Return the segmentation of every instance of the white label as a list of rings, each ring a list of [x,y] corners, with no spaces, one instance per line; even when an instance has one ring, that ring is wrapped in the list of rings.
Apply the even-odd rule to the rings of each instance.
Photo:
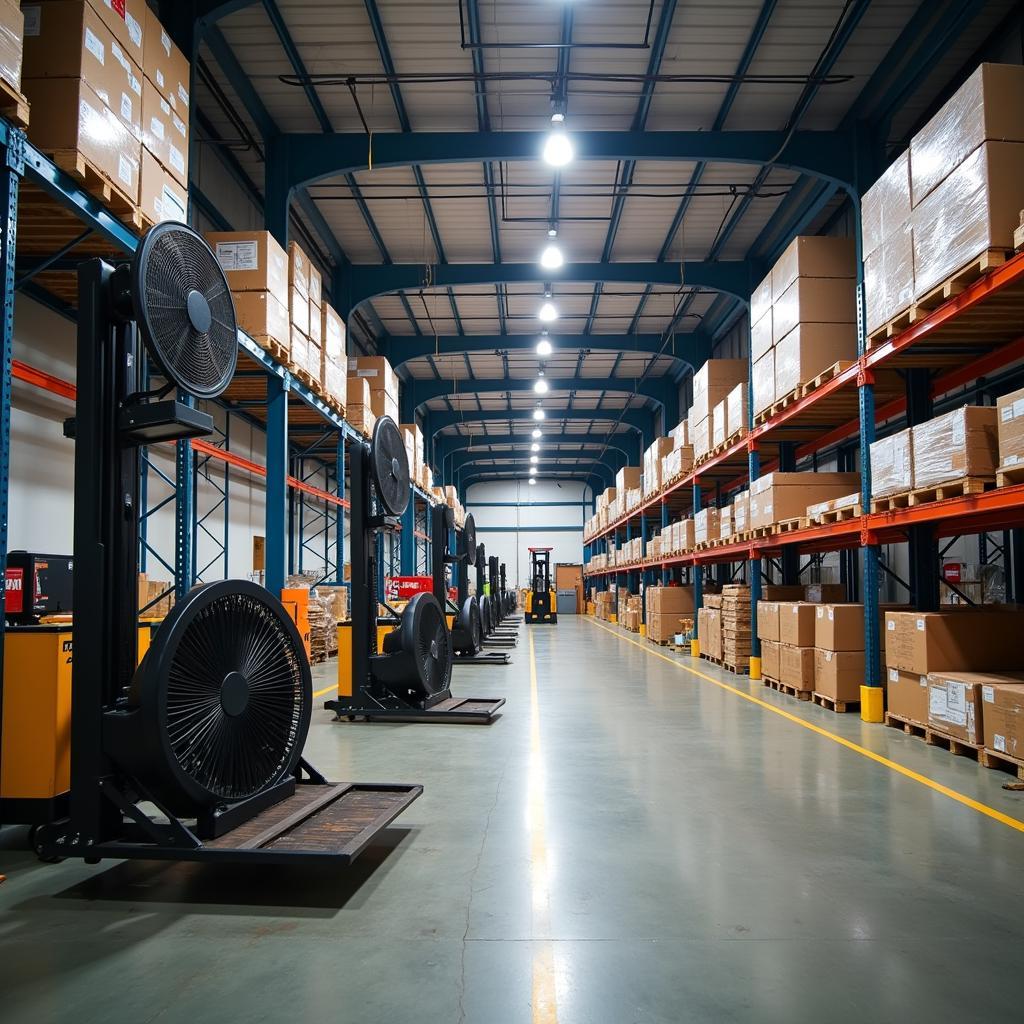
[[[828,617],[829,621],[834,621],[834,611],[835,610],[830,607],[828,611]]]
[[[163,122],[158,117],[152,117],[150,123],[149,129],[151,135],[161,140],[164,139],[165,134]]]
[[[185,222],[187,217],[184,201],[180,196],[167,186],[165,184],[161,195],[162,211],[164,219]]]
[[[896,627],[896,624],[894,620],[888,620],[886,624],[887,631],[895,631]]]
[[[185,176],[185,165],[184,156],[182,152],[174,146],[170,144],[169,151],[169,160],[173,169],[177,171],[179,175]]]
[[[127,58],[116,41],[111,41],[111,53],[115,60],[124,68],[126,72],[131,73],[130,66]]]
[[[889,669],[888,676],[889,674],[889,681],[894,683],[898,681],[898,670],[894,669]]]
[[[1006,753],[1006,743],[1005,736],[998,734],[994,734],[993,740],[993,744],[996,751]]]
[[[141,97],[142,89],[141,80],[136,77],[133,73],[129,72],[129,85],[131,89],[136,95]]]
[[[128,28],[129,35],[134,46],[141,48],[142,44],[142,25],[130,13],[125,12],[125,21]]]
[[[159,105],[162,112],[164,116],[169,117],[171,116],[172,112],[170,104],[164,99],[161,97],[159,100]]]
[[[134,170],[132,161],[123,154],[119,156],[118,173],[120,179],[130,186],[134,183]]]
[[[1018,463],[1019,457],[1018,455],[1008,455],[1003,463],[1006,465],[1015,465]]]
[[[85,35],[85,48],[92,53],[100,64],[105,64],[105,50],[103,42],[86,26]]]
[[[816,617],[821,620],[824,616],[824,608],[819,606],[816,610]]]
[[[982,698],[984,702],[994,703],[994,688],[990,685],[982,685]]]
[[[1005,423],[1011,421],[1014,417],[1014,407],[1011,405],[1006,405],[1001,410],[1001,421]]]
[[[916,627],[918,631],[925,631],[925,620],[922,618],[918,618],[916,621]]]
[[[128,122],[132,122],[133,112],[133,106],[131,97],[125,93],[121,93],[120,109],[121,117]]]
[[[378,376],[378,371],[375,369],[361,369],[357,371],[356,376],[365,378]]]
[[[216,249],[216,255],[225,272],[236,271],[259,270],[257,241],[239,241],[225,242],[217,242]]]
[[[833,651],[825,651],[825,659],[827,663],[831,663],[833,659]]]
[[[962,412],[954,414],[952,424],[952,444],[955,446],[961,446],[965,443],[966,423],[966,414]]]
[[[1019,398],[1012,404],[1012,415],[1014,419],[1024,416],[1024,398]]]
[[[160,42],[162,47],[165,51],[166,56],[169,58],[171,53],[171,41],[169,36],[165,31],[161,30],[161,35]]]
[[[36,36],[40,35],[41,29],[41,11],[42,9],[40,5],[22,6],[22,12],[24,16],[24,36]]]
[[[955,682],[947,683],[948,705],[951,710],[956,713],[966,713],[967,702],[966,701],[966,693],[967,689],[966,684]]]
[[[799,612],[799,606],[795,603],[791,608],[791,612],[794,614],[798,614]]]
[[[172,125],[178,132],[183,139],[185,139],[187,135],[187,127],[184,121],[175,114],[172,113],[171,117]]]
[[[179,83],[177,92],[180,99],[185,107],[188,107],[189,103],[189,93],[183,84]]]
[[[159,68],[156,71],[156,85],[162,90],[165,86],[165,80],[162,72]]]

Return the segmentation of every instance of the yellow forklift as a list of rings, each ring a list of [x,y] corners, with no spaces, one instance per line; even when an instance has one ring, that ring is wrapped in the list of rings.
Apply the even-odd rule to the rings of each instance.
[[[526,599],[525,620],[526,624],[544,623],[557,624],[556,594],[552,586],[551,569],[551,554],[552,548],[548,547],[529,548],[531,573],[531,587]]]

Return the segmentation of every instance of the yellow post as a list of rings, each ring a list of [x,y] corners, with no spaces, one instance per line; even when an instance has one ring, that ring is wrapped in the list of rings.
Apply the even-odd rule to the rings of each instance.
[[[882,723],[884,719],[884,690],[880,687],[862,685],[860,689],[861,707],[861,719],[866,722],[875,723]]]
[[[617,624],[617,614],[612,612],[609,616],[609,622],[613,624]]]
[[[761,658],[757,657],[751,656],[749,660],[749,676],[751,680],[756,681],[761,680]]]
[[[641,623],[639,627],[639,632],[641,637],[646,637],[646,624]]]
[[[692,658],[700,658],[700,644],[699,639],[691,639],[690,644],[690,654]]]

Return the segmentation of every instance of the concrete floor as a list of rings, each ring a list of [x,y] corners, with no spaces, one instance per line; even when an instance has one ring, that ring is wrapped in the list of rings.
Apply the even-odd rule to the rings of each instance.
[[[16,848],[22,833],[7,831],[0,865],[0,1017],[6,1024],[285,1021],[619,1024],[642,1022],[954,1021],[1020,1018],[1019,954],[1024,936],[1024,834],[983,809],[1024,820],[1024,794],[1003,791],[1005,777],[890,730],[796,702],[704,663],[671,655],[595,621],[564,617],[557,627],[524,627],[513,668],[455,670],[456,695],[507,695],[505,714],[491,726],[336,724],[317,711],[306,751],[332,779],[424,782],[426,792],[348,874],[134,864],[44,866]],[[927,786],[930,779],[983,806],[970,807]],[[317,672],[318,690],[332,682],[327,665]],[[741,697],[743,692],[793,718]]]

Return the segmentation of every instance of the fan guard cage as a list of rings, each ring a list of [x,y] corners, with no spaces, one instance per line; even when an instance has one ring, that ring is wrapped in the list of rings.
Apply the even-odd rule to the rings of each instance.
[[[376,420],[370,446],[370,458],[374,484],[379,500],[389,514],[400,517],[405,511],[411,498],[411,482],[407,452],[404,441],[397,425],[388,415]]]
[[[468,513],[465,517],[463,529],[463,542],[464,548],[467,554],[467,564],[471,566],[475,566],[477,557],[476,534],[475,529],[475,520],[472,514]]]

